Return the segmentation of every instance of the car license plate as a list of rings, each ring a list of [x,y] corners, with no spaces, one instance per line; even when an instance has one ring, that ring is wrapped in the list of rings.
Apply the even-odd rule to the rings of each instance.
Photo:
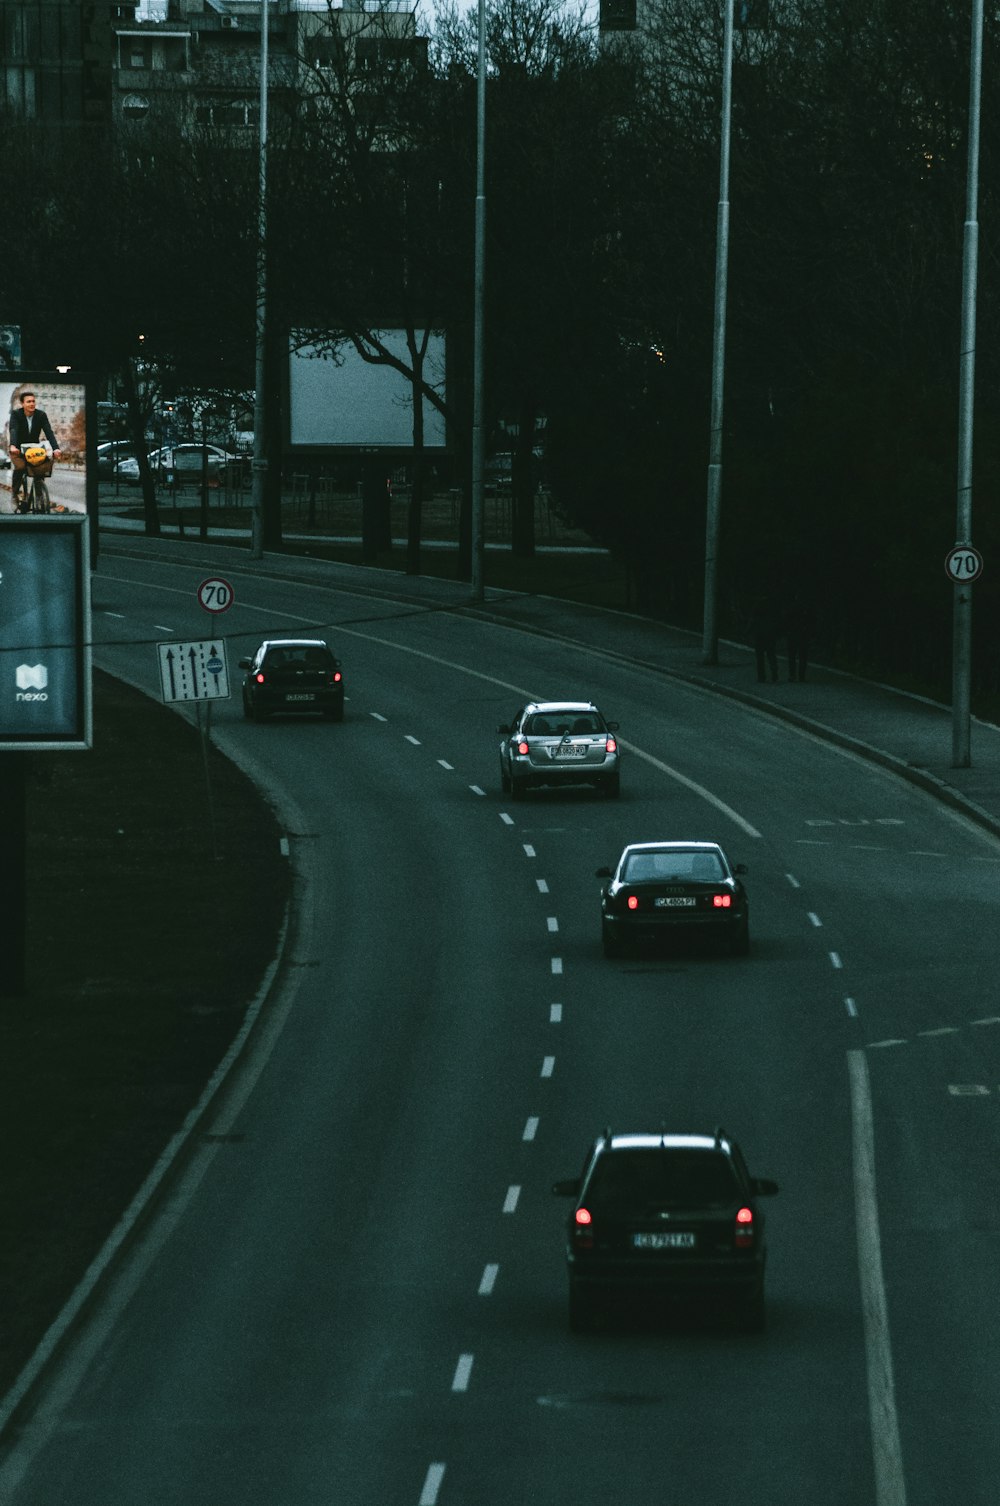
[[[311,702],[315,700],[315,695],[312,693],[288,693],[285,697],[286,702]]]
[[[558,759],[568,759],[581,758],[585,757],[588,751],[588,746],[584,744],[572,744],[568,745],[560,745],[555,752]]]
[[[693,1248],[696,1243],[696,1235],[691,1232],[665,1232],[661,1233],[637,1233],[633,1235],[633,1244],[636,1249]]]
[[[655,907],[693,907],[696,903],[695,897],[691,896],[669,896],[655,898]]]

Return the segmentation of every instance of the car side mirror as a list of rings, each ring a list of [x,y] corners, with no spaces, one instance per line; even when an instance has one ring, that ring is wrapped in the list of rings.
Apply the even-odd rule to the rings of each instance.
[[[246,670],[250,670],[252,666],[252,660],[248,657],[238,659],[238,667]]]
[[[564,1197],[570,1197],[578,1195],[580,1188],[580,1181],[578,1178],[559,1180],[552,1184],[552,1193],[557,1196]]]
[[[748,873],[748,866],[744,863],[738,863],[734,865],[733,870],[734,874],[741,875]]]
[[[612,871],[610,867],[606,866],[602,866],[595,870],[595,876],[606,878],[610,878],[612,875]]]
[[[762,1196],[770,1196],[779,1193],[779,1187],[776,1181],[766,1178],[753,1178],[753,1187],[756,1194]]]

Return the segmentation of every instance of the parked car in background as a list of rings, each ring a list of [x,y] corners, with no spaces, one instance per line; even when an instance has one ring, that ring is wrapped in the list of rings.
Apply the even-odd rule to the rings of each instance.
[[[207,467],[209,483],[215,485],[224,479],[229,468],[237,463],[237,456],[215,444],[185,443],[160,448],[151,452],[148,457],[150,468],[158,474],[173,472],[183,480],[199,479],[203,465],[203,455],[207,453]],[[121,480],[138,485],[139,477],[138,460],[133,456],[118,463],[116,473]]]
[[[96,451],[97,474],[100,480],[109,480],[113,478],[117,466],[126,460],[135,457],[135,447],[132,442],[124,440],[114,440],[98,444]]]

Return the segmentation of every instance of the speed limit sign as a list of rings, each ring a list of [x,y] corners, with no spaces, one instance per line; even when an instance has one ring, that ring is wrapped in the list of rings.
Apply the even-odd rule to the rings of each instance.
[[[224,612],[233,604],[234,598],[233,588],[228,581],[220,577],[214,577],[202,581],[197,590],[198,601],[205,610],[214,613]]]
[[[957,545],[946,555],[945,566],[948,576],[955,582],[961,584],[969,583],[977,579],[983,569],[983,560],[981,554],[972,545]]]

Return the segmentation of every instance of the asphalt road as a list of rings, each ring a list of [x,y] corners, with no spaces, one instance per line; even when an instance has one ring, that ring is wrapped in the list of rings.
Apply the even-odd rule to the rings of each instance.
[[[226,567],[237,601],[222,621],[206,619],[193,595],[205,569],[105,551],[94,587],[100,665],[154,689],[157,642],[226,632],[230,670],[260,636],[324,627],[347,665],[346,722],[244,724],[236,698],[213,708],[213,735],[274,793],[302,882],[302,907],[264,1031],[174,1187],[7,1445],[0,1464],[0,1499],[12,1506],[391,1506],[607,1505],[926,1506],[993,1501],[1000,1462],[994,1358],[1000,1337],[995,1291],[1000,1043],[992,954],[1000,848],[995,840],[888,773],[744,707],[576,647],[479,620]],[[557,1177],[574,1175],[597,1129],[724,1126],[740,1139],[754,1173],[776,1177],[783,1190],[770,1205],[769,1329],[758,1337],[697,1317],[649,1324],[626,1314],[593,1336],[568,1332]],[[754,948],[746,960],[687,951],[610,963],[600,953],[596,867],[613,860],[627,839],[714,837],[748,866]],[[620,802],[565,791],[512,805],[499,792],[495,727],[530,694],[592,696],[620,725],[626,751]]]

